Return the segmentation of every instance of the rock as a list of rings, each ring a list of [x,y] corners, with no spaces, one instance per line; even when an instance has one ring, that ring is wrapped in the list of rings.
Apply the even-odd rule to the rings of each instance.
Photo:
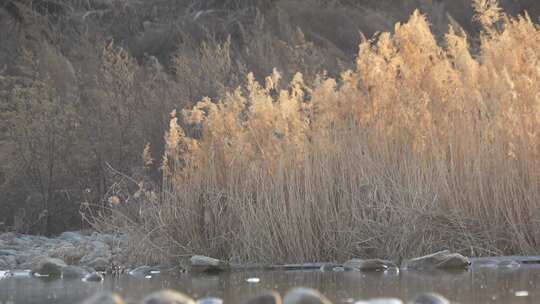
[[[10,272],[10,276],[17,277],[30,277],[32,274],[30,270],[14,270]]]
[[[111,248],[115,241],[115,237],[109,234],[93,234],[92,237],[105,244]]]
[[[316,290],[308,288],[300,288],[296,288],[290,291],[285,295],[283,303],[286,304],[332,304],[326,297]]]
[[[81,234],[77,232],[73,232],[67,231],[68,232],[64,232],[59,235],[58,238],[59,239],[69,242],[73,244],[77,244],[81,243],[83,238]]]
[[[97,257],[99,258],[95,258],[95,259],[85,263],[84,265],[92,268],[96,270],[97,271],[106,271],[109,267],[111,264],[110,259],[108,259],[101,257]]]
[[[78,279],[83,278],[89,274],[89,272],[85,269],[81,267],[75,266],[69,266],[62,268],[62,273],[61,277],[65,279],[72,279],[76,278]]]
[[[4,279],[12,275],[11,274],[9,271],[6,271],[0,270],[0,280]]]
[[[42,257],[34,266],[31,270],[34,274],[36,273],[43,276],[60,277],[62,273],[62,269],[67,266],[62,260],[56,258]]]
[[[257,296],[247,300],[244,304],[281,304],[282,300],[280,294],[274,291],[269,291],[261,294]]]
[[[450,301],[441,295],[440,295],[436,293],[424,293],[417,296],[410,302],[408,303],[413,304],[450,304]]]
[[[375,299],[355,301],[354,304],[403,304],[403,301],[399,299],[393,298],[377,298]]]
[[[16,260],[19,265],[19,268],[26,269],[32,269],[37,264],[39,260],[47,256],[43,253],[38,251],[34,251],[28,250],[29,251],[25,251],[20,254],[16,256]]]
[[[94,257],[92,258],[98,257],[102,257],[110,255],[110,247],[104,242],[100,240],[91,240],[83,244],[86,249],[89,253],[88,255]]]
[[[104,278],[100,273],[96,272],[93,272],[87,275],[83,278],[83,281],[88,282],[101,282],[105,279]]]
[[[17,239],[17,234],[13,232],[8,232],[0,234],[0,240],[8,242],[12,242],[16,237]]]
[[[123,304],[125,303],[120,296],[114,293],[108,292],[101,292],[85,300],[82,304]]]
[[[183,294],[176,291],[166,289],[161,291],[155,292],[149,295],[143,300],[142,304],[194,304],[196,303],[193,299],[188,296]]]
[[[195,302],[198,304],[223,304],[223,299],[214,297],[206,297],[204,298],[199,299]]]
[[[467,269],[471,263],[468,258],[458,253],[451,253],[447,250],[446,250],[409,260],[405,262],[405,268],[410,269],[414,269],[418,270],[425,269]]]
[[[129,271],[128,274],[129,274],[135,277],[143,278],[152,273],[150,272],[154,270],[152,267],[148,266],[141,266]]]
[[[191,257],[190,262],[190,271],[195,272],[201,272],[214,273],[221,272],[225,271],[229,269],[229,265],[221,260],[204,256],[196,255]]]
[[[92,240],[80,246],[87,252],[80,260],[80,264],[91,267],[99,271],[103,271],[107,269],[111,263],[112,256],[111,251],[109,246],[103,242],[99,240]]]
[[[0,270],[6,270],[15,268],[17,264],[16,259],[16,257],[12,255],[6,255],[4,256],[0,256]]]
[[[64,242],[57,245],[53,249],[49,250],[48,255],[52,257],[59,258],[63,260],[69,264],[78,264],[84,254],[83,250],[78,246],[76,247],[72,244],[68,242]]]
[[[12,245],[18,246],[20,248],[26,248],[41,244],[42,242],[40,239],[34,238],[31,236],[23,235],[19,235],[11,240],[9,243]]]
[[[334,271],[334,269],[339,267],[343,267],[343,265],[332,263],[323,263],[319,269],[320,271],[325,272],[330,271]]]
[[[13,256],[18,254],[18,251],[17,251],[13,249],[4,249],[0,250],[0,256],[9,256],[13,255]]]
[[[397,266],[394,262],[386,260],[376,259],[352,259],[342,264],[346,270],[367,271],[383,271],[390,268],[397,268]]]

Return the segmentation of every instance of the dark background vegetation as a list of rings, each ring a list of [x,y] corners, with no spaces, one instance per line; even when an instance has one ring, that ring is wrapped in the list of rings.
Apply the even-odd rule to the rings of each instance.
[[[159,162],[163,147],[163,136],[172,110],[191,106],[203,96],[216,97],[243,83],[247,70],[261,80],[276,67],[287,81],[297,71],[302,72],[307,82],[323,71],[333,76],[351,65],[362,34],[369,38],[380,31],[391,31],[396,22],[405,21],[416,7],[427,14],[436,35],[445,34],[449,23],[458,23],[472,36],[473,45],[479,29],[472,21],[473,11],[469,0],[232,0],[216,1],[182,0],[133,1],[129,0],[0,0],[0,223],[0,228],[23,232],[52,234],[68,229],[77,229],[83,226],[79,213],[81,206],[108,204],[107,197],[116,196],[121,200],[138,187],[159,187],[161,177]],[[500,2],[507,13],[516,14],[527,11],[536,23],[540,12],[540,3],[536,0],[508,0]],[[147,143],[155,161],[143,167],[142,152]],[[124,182],[128,176],[136,182]]]

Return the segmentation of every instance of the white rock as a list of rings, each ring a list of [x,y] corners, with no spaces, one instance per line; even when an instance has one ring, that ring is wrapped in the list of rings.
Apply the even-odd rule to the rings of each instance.
[[[31,275],[31,270],[15,270],[11,272],[11,276],[16,277],[30,277]]]
[[[85,276],[82,280],[82,281],[87,282],[101,282],[105,279],[104,278],[100,273],[94,272]]]

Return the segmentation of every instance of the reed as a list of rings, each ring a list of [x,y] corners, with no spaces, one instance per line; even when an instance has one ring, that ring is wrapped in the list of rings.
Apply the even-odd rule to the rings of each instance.
[[[266,262],[340,261],[353,256],[399,258],[416,255],[446,248],[475,256],[505,254],[532,254],[540,249],[540,132],[540,29],[525,15],[514,18],[502,14],[495,1],[480,1],[476,2],[477,19],[483,28],[478,48],[472,51],[465,32],[459,28],[450,28],[442,44],[435,38],[425,17],[417,11],[404,24],[396,24],[395,29],[361,41],[355,68],[345,71],[336,79],[321,74],[313,85],[307,85],[298,73],[289,84],[282,84],[277,70],[261,84],[249,73],[245,85],[231,91],[219,100],[204,99],[190,109],[172,113],[163,160],[163,191],[139,207],[137,235],[145,235],[148,245],[171,259],[197,253],[238,261]]]

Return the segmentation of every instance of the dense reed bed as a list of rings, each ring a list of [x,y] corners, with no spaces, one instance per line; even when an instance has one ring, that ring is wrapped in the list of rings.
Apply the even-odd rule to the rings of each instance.
[[[405,24],[396,24],[395,29],[361,41],[355,67],[335,79],[323,74],[311,85],[307,85],[298,73],[289,84],[280,82],[280,73],[276,71],[260,84],[248,73],[246,85],[232,90],[219,100],[204,99],[192,108],[172,113],[163,160],[163,189],[160,194],[142,189],[136,194],[142,198],[133,213],[133,206],[116,206],[106,224],[130,231],[137,258],[173,261],[189,254],[199,253],[237,261],[262,262],[291,262],[343,260],[352,256],[402,258],[445,248],[471,255],[530,254],[540,249],[540,30],[526,15],[512,18],[502,13],[494,1],[476,1],[476,21],[482,24],[483,32],[473,51],[464,31],[454,25],[440,42],[435,38],[425,17],[416,11]],[[153,161],[146,152],[147,163]]]

